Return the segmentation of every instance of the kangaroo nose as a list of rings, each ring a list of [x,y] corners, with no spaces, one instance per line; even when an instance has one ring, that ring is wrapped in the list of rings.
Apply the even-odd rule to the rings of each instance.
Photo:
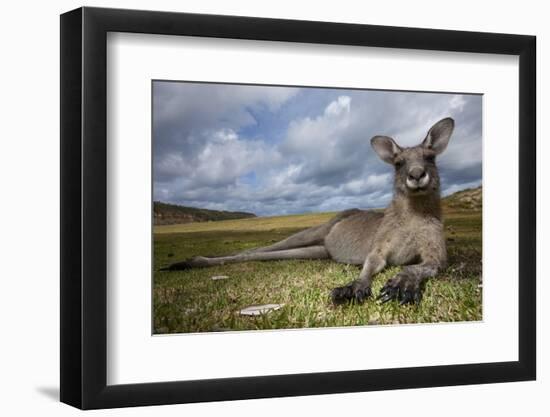
[[[408,175],[410,180],[417,180],[417,181],[421,179],[426,175],[425,170],[421,167],[413,167],[413,168],[409,170]]]

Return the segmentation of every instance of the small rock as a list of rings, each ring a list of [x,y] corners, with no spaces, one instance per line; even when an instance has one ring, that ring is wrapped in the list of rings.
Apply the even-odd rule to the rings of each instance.
[[[219,275],[215,276],[213,276],[212,275],[211,280],[221,280],[228,279],[229,277],[225,275]]]
[[[240,314],[242,315],[251,316],[257,316],[278,310],[284,306],[284,304],[267,304],[265,305],[251,306],[244,309],[240,310]]]

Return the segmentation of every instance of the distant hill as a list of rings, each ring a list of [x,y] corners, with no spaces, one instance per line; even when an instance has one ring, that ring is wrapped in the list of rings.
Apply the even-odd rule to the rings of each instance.
[[[256,217],[254,213],[240,212],[220,211],[169,204],[161,202],[154,202],[154,225],[166,225],[199,222],[215,221]]]
[[[444,198],[443,199],[443,204],[450,208],[461,209],[482,210],[482,188],[480,185],[479,187],[462,190],[454,193]]]

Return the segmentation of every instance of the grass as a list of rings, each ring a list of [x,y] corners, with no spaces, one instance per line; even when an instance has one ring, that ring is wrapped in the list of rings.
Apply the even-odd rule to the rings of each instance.
[[[248,330],[389,324],[469,321],[482,320],[481,261],[481,211],[448,210],[446,214],[446,227],[449,262],[449,267],[436,278],[427,282],[422,303],[418,305],[399,306],[395,301],[382,305],[372,299],[361,305],[332,306],[328,298],[332,288],[343,285],[356,278],[360,271],[358,266],[339,264],[329,260],[302,260],[241,263],[175,272],[161,272],[160,268],[173,262],[197,255],[223,255],[272,243],[304,228],[319,224],[332,217],[335,213],[325,213],[163,226],[155,226],[154,245],[154,286],[153,290],[154,332],[158,334],[238,330]],[[242,316],[238,312],[247,306],[272,303],[285,305],[282,309],[256,317]],[[373,291],[376,295],[387,279],[398,272],[400,268],[389,268],[376,276],[373,283]],[[226,280],[210,280],[213,275],[228,275]]]

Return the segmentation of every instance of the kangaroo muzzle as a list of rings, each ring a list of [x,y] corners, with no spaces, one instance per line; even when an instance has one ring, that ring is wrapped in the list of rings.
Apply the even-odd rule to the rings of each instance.
[[[430,175],[421,167],[417,166],[410,169],[406,180],[406,184],[409,189],[414,190],[421,189],[425,188],[428,184],[430,180]]]

